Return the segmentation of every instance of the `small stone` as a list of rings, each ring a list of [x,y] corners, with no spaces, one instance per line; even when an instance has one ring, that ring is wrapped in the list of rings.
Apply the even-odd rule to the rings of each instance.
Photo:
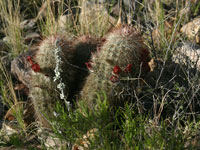
[[[29,88],[31,85],[30,83],[33,71],[31,68],[30,60],[29,58],[33,58],[34,57],[36,52],[35,50],[30,50],[32,51],[29,51],[15,58],[11,63],[11,72],[15,75],[16,75],[19,80],[20,81],[27,87]],[[28,58],[28,61],[27,59]]]
[[[39,34],[34,32],[35,33],[30,33],[25,36],[25,41],[26,43],[30,43],[31,41],[31,43],[35,42],[39,42],[41,37]]]
[[[194,41],[196,41],[196,43],[200,43],[200,35],[198,34],[200,30],[200,16],[196,18],[182,27],[180,31],[185,34],[188,38]]]
[[[189,68],[194,68],[200,71],[200,45],[195,44],[190,42],[182,42],[184,43],[180,43],[178,47],[176,49],[174,53],[172,58],[175,63],[181,64],[187,66]]]
[[[84,136],[83,134],[83,138],[77,140],[77,142],[73,145],[72,150],[88,150],[90,143],[91,140],[94,140],[98,133],[99,132],[97,128],[96,128],[89,130]]]
[[[28,20],[25,20],[20,23],[20,27],[23,29],[28,29],[33,28],[36,24],[36,20],[32,19]]]
[[[56,135],[50,131],[47,130],[42,128],[39,128],[38,131],[38,137],[40,141],[44,143],[46,149],[49,150],[55,149],[57,150],[61,150],[66,147],[67,143],[67,142],[56,137]]]

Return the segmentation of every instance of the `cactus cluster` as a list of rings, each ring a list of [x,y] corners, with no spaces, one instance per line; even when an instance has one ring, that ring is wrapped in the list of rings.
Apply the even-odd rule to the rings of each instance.
[[[51,127],[47,119],[54,117],[55,110],[54,109],[57,101],[59,100],[65,104],[73,99],[77,98],[76,96],[81,92],[79,99],[84,101],[92,110],[96,103],[96,92],[104,91],[111,106],[115,105],[128,100],[133,96],[132,92],[135,86],[133,82],[130,78],[136,77],[143,72],[149,71],[148,61],[149,63],[149,53],[144,44],[140,32],[134,28],[129,26],[120,26],[111,31],[101,40],[93,37],[84,35],[75,39],[71,39],[66,36],[55,35],[46,38],[39,44],[37,49],[31,52],[28,52],[16,60],[17,64],[12,66],[19,78],[23,79],[25,77],[27,78],[21,81],[29,88],[29,96],[32,100],[35,112],[35,116],[43,127]],[[15,71],[19,68],[22,60],[24,66],[19,70],[23,71]]]
[[[87,66],[91,69],[91,72],[87,79],[82,91],[82,95],[81,99],[85,101],[90,109],[93,109],[96,103],[96,92],[103,91],[107,96],[107,98],[111,106],[118,104],[125,100],[129,100],[129,96],[133,95],[130,91],[133,91],[134,85],[129,78],[137,77],[140,72],[149,71],[148,61],[150,60],[149,53],[146,48],[143,42],[142,37],[139,31],[132,27],[128,26],[123,26],[125,27],[120,26],[107,35],[104,42],[97,52],[92,58]]]
[[[75,42],[72,41],[63,36],[56,35],[48,37],[41,42],[38,47],[34,55],[26,55],[26,60],[25,60],[29,67],[27,67],[29,71],[31,77],[29,81],[29,96],[32,100],[35,112],[35,117],[40,123],[43,127],[50,127],[48,120],[53,117],[55,113],[54,109],[57,101],[59,100],[63,103],[66,102],[71,101],[75,94],[77,94],[83,84],[84,80],[83,79],[87,76],[88,72],[87,68],[85,67],[85,63],[90,59],[91,53],[95,51],[98,44],[98,40],[89,36],[83,36],[76,39]]]

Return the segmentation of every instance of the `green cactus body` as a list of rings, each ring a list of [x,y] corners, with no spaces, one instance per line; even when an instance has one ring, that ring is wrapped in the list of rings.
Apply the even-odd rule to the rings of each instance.
[[[30,90],[30,96],[33,102],[34,109],[35,113],[35,117],[37,121],[38,121],[40,125],[44,127],[49,128],[51,127],[49,121],[51,119],[56,116],[52,113],[56,110],[52,109],[55,108],[56,102],[57,97],[58,99],[58,93],[55,92],[55,89],[52,89],[48,88],[48,90],[40,87],[35,87]]]
[[[96,51],[97,45],[101,42],[98,39],[90,36],[82,36],[77,38],[72,41],[73,38],[59,35],[54,35],[46,38],[40,43],[34,51],[29,51],[25,53],[19,57],[15,59],[12,64],[12,72],[16,74],[21,82],[22,81],[29,89],[29,96],[33,103],[35,113],[35,117],[40,123],[44,127],[50,127],[47,116],[50,118],[54,117],[53,111],[54,113],[55,103],[59,100],[63,105],[65,100],[68,104],[69,100],[71,102],[73,98],[76,98],[75,95],[78,95],[85,81],[85,79],[88,75],[88,70],[84,63],[89,61],[91,57],[91,53]],[[61,88],[65,90],[61,91]]]
[[[59,58],[62,62],[61,66],[60,66],[62,70],[60,73],[60,75],[70,92],[71,88],[72,90],[74,85],[75,76],[77,69],[73,64],[74,64],[75,49],[73,43],[65,37],[56,35],[57,36],[51,36],[42,41],[40,45],[36,55],[34,59],[34,61],[38,63],[41,69],[41,72],[46,75],[53,78],[55,75],[56,61],[55,52],[55,48],[56,50],[59,46],[61,49],[61,54]]]
[[[67,63],[72,63],[75,51],[73,47],[73,46],[72,42],[65,37],[64,36],[54,35],[56,36],[52,36],[48,37],[41,42],[38,48],[38,50],[34,59],[39,65],[41,69],[41,70],[49,72],[50,71],[54,71],[54,70],[56,66],[55,49],[57,49],[59,45],[60,46],[62,50],[62,55],[60,56],[63,62],[64,67]]]
[[[64,37],[56,35],[58,36],[51,36],[42,41],[33,59],[32,63],[36,63],[40,66],[40,71],[32,73],[31,81],[30,96],[33,102],[36,115],[36,117],[39,121],[44,127],[49,127],[48,119],[45,118],[45,114],[46,115],[51,118],[53,117],[53,112],[55,105],[58,100],[62,103],[65,101],[61,97],[61,91],[59,91],[59,84],[61,83],[65,85],[64,89],[64,93],[65,99],[69,98],[70,93],[73,89],[75,77],[76,69],[73,65],[75,49],[72,43]],[[59,59],[60,65],[57,69],[58,72],[55,71],[58,59]],[[59,57],[56,58],[55,51],[59,49]],[[57,79],[55,79],[56,73],[58,77]]]
[[[131,77],[137,77],[140,70],[142,52],[145,47],[141,36],[139,32],[133,27],[125,26],[126,27],[121,27],[109,33],[99,52],[92,57],[91,62],[91,72],[87,80],[83,89],[81,99],[85,100],[89,107],[91,108],[95,105],[96,101],[96,92],[104,92],[107,96],[108,100],[111,105],[116,105],[116,103],[121,103],[122,99],[127,93],[123,91],[131,90],[133,85],[128,81],[130,80],[121,81],[121,79]],[[113,72],[115,68],[121,68],[120,72]],[[127,65],[132,66],[130,70],[126,73]],[[118,81],[112,81],[113,76]]]

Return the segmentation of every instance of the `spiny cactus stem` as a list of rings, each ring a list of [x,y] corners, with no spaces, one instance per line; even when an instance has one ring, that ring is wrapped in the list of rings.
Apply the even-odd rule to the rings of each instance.
[[[61,54],[59,54],[63,52],[62,51],[60,44],[60,39],[57,38],[55,42],[55,47],[54,51],[56,63],[56,66],[54,70],[55,73],[54,82],[59,81],[58,85],[57,86],[57,87],[60,91],[60,99],[64,100],[65,104],[67,106],[68,112],[70,109],[70,102],[66,100],[66,97],[64,93],[65,85],[63,82],[63,81],[60,75],[63,71],[61,67],[61,66],[63,62],[61,58]]]

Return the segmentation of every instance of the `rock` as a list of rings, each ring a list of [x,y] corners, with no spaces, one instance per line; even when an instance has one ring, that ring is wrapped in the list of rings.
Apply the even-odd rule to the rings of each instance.
[[[56,137],[56,135],[50,131],[47,130],[42,128],[39,128],[37,132],[39,133],[37,133],[39,140],[43,143],[44,143],[46,149],[49,150],[55,149],[58,150],[63,150],[61,149],[66,148],[67,142],[64,140],[62,140]]]
[[[30,88],[30,82],[33,71],[30,66],[31,66],[27,59],[28,56],[33,57],[35,56],[36,50],[30,50],[16,58],[11,62],[11,72],[15,75],[17,76],[18,80],[22,82],[26,87]]]
[[[96,137],[97,137],[99,133],[98,129],[96,128],[90,130],[84,135],[83,136],[83,137],[77,140],[77,142],[73,145],[72,150],[88,150],[90,145],[90,143],[93,139],[94,142],[95,138]]]
[[[16,127],[19,125],[16,122],[12,121],[6,121],[3,123],[3,127],[0,131],[1,140],[0,143],[1,150],[22,150],[39,149],[43,149],[38,147],[40,147],[38,140],[39,141],[36,134],[26,134],[26,136],[25,136],[20,132],[22,131],[21,128]],[[16,145],[13,143],[15,138],[16,136],[16,141],[14,142],[17,142]],[[1,143],[5,143],[5,147],[1,147],[4,145]],[[18,141],[23,143],[18,143],[17,140],[20,140]],[[22,134],[22,138],[21,136]],[[11,144],[12,142],[12,146]],[[7,146],[9,147],[6,147]]]
[[[25,20],[20,23],[21,30],[22,29],[28,30],[26,29],[31,29],[36,25],[36,21],[38,20],[32,19],[28,20]]]
[[[16,121],[4,121],[2,125],[2,129],[1,127],[0,132],[1,139],[2,141],[6,141],[6,142],[11,140],[12,139],[14,135],[20,134],[21,129],[20,131],[19,127],[17,130],[16,125]]]
[[[196,18],[182,27],[180,31],[186,35],[189,39],[194,40],[198,43],[200,43],[200,35],[198,34],[200,30],[200,16]]]
[[[8,43],[12,40],[7,36],[3,38],[3,42],[6,43]]]
[[[1,137],[3,135],[5,139],[7,139],[9,141],[10,136],[14,134],[18,134],[20,130],[18,132],[16,128],[15,130],[14,127],[12,127],[14,124],[14,122],[6,123],[5,121],[2,126],[1,133]]]
[[[34,32],[32,33],[28,33],[25,37],[24,39],[26,43],[31,44],[39,42],[41,39],[41,37],[38,33]]]
[[[181,64],[187,66],[189,68],[198,69],[196,70],[200,71],[200,45],[195,44],[190,42],[184,42],[180,44],[176,49],[174,53],[172,58],[175,63]]]

